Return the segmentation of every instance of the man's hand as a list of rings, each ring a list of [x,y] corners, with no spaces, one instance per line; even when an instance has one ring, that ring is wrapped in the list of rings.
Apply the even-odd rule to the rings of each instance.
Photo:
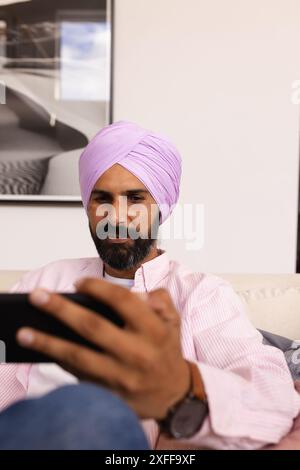
[[[49,355],[66,369],[79,377],[107,386],[124,399],[141,418],[161,419],[165,417],[169,408],[184,397],[190,387],[190,375],[189,366],[182,356],[180,340],[180,318],[167,291],[163,289],[140,295],[102,280],[87,278],[77,283],[77,291],[95,298],[109,305],[123,318],[126,325],[123,330],[99,315],[57,294],[40,289],[33,291],[29,297],[31,302],[45,312],[57,318],[85,338],[100,347],[104,352],[97,352],[82,346],[27,328],[19,330],[17,337],[21,345]]]

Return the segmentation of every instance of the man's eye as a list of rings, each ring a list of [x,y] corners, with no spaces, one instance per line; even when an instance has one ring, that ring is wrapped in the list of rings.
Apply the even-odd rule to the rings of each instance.
[[[94,199],[95,203],[99,206],[110,204],[111,202],[105,199],[99,198],[101,199]]]
[[[95,201],[100,202],[108,202],[108,198],[104,196],[99,196],[95,198]]]
[[[136,201],[140,201],[144,200],[144,198],[140,196],[136,195],[131,195],[133,196],[129,196],[129,199],[136,202]]]

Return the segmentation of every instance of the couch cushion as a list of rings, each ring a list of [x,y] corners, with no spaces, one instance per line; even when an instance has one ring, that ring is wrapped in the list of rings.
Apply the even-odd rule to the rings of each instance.
[[[246,306],[250,318],[253,324],[258,328],[296,340],[300,339],[300,274],[217,274],[230,282]]]
[[[1,270],[0,271],[0,292],[7,292],[21,277],[27,271]]]

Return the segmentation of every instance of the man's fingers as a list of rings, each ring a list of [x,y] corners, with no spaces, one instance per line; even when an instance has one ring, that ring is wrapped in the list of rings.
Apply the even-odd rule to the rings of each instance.
[[[131,356],[131,351],[134,346],[132,335],[129,331],[118,327],[111,322],[100,315],[58,294],[48,292],[41,289],[32,292],[29,296],[30,301],[39,308],[55,317],[75,331],[81,336],[113,355],[122,359],[126,359],[127,355]],[[41,304],[38,302],[41,297],[45,301]]]
[[[65,340],[48,335],[36,330],[26,328],[22,328],[17,333],[17,341],[22,346],[39,352],[51,357],[58,363],[64,363],[68,367],[74,371],[78,371],[78,375],[82,374],[94,381],[102,381],[114,388],[118,388],[120,384],[118,379],[124,372],[117,362],[113,359],[101,353]]]
[[[139,296],[125,288],[108,282],[103,280],[91,278],[85,278],[76,283],[77,291],[84,294],[91,296],[105,303],[117,312],[123,319],[127,323],[135,330],[151,334],[159,334],[161,328],[161,324],[156,315],[154,315],[152,310],[148,304]]]

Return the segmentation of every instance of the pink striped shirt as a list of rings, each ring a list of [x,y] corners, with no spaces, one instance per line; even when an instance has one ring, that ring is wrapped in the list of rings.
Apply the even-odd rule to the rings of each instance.
[[[228,282],[214,275],[191,272],[188,268],[174,261],[170,261],[166,253],[161,255],[145,263],[136,271],[132,291],[137,292],[145,292],[161,287],[168,289],[181,318],[181,339],[183,356],[197,363],[207,393],[210,412],[201,429],[193,438],[175,443],[177,448],[251,449],[260,448],[269,443],[276,443],[292,428],[293,420],[300,411],[300,398],[296,391],[282,352],[274,347],[262,344],[262,336],[250,323],[243,303]],[[28,292],[37,287],[44,287],[52,291],[67,292],[74,292],[74,282],[81,277],[103,277],[103,262],[98,258],[83,258],[57,261],[29,273],[13,288],[10,292]],[[56,365],[32,365],[19,365],[16,375],[28,396],[37,396],[65,383],[76,382],[75,378]],[[154,420],[144,420],[142,423],[152,448],[172,448],[174,443],[159,435],[158,426]],[[6,395],[11,383],[0,381],[0,395]]]

